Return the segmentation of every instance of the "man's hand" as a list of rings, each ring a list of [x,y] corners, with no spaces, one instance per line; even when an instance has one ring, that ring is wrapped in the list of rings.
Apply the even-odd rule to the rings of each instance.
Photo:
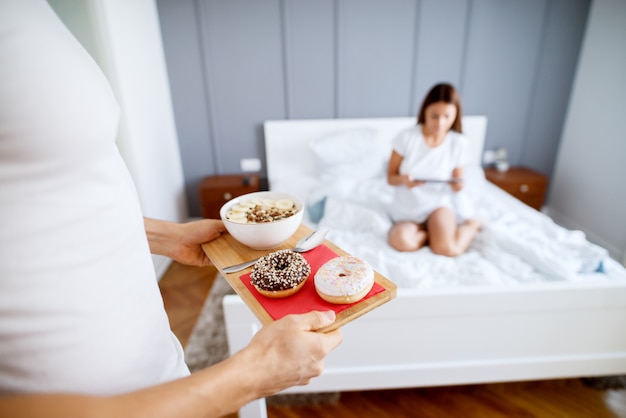
[[[206,219],[185,223],[177,223],[158,220],[148,218],[144,218],[144,224],[150,247],[150,249],[153,254],[163,255],[183,264],[195,266],[207,266],[212,264],[202,249],[202,244],[217,238],[226,230],[221,220],[210,219]]]
[[[268,396],[286,388],[296,385],[306,385],[315,377],[320,375],[323,370],[323,361],[327,354],[342,342],[342,336],[339,330],[326,333],[314,332],[331,324],[335,321],[335,313],[331,311],[323,312],[313,311],[305,314],[295,315],[289,315],[264,327],[257,333],[248,346],[238,354],[247,358],[251,361],[252,370],[246,371],[247,375],[253,378],[260,396]]]

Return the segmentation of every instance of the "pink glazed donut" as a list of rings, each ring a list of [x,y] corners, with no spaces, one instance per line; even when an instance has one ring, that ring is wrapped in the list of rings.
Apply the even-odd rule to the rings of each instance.
[[[374,272],[371,266],[363,260],[354,256],[342,256],[330,260],[320,267],[314,278],[315,287],[318,294],[322,299],[330,303],[337,304],[347,304],[356,302],[364,298],[369,292],[373,286],[374,282]]]

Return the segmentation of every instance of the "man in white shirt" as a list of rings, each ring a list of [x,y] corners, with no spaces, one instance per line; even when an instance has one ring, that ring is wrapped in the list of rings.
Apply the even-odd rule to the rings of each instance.
[[[186,264],[205,265],[209,262],[199,245],[220,235],[225,228],[218,219],[181,224],[143,218],[132,181],[115,144],[120,111],[109,86],[96,64],[58,19],[45,0],[0,0],[0,396],[0,416],[83,416],[96,412],[108,416],[217,416],[234,411],[247,402],[297,384],[304,384],[321,372],[323,357],[341,341],[340,333],[321,334],[313,331],[332,323],[335,314],[315,312],[278,321],[260,331],[248,347],[222,363],[190,376],[184,361],[182,347],[170,331],[149,253],[165,255]]]

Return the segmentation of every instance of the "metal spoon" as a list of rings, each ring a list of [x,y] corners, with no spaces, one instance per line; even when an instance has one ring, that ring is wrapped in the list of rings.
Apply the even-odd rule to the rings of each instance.
[[[321,244],[324,240],[327,233],[329,229],[323,228],[318,230],[317,230],[306,236],[296,243],[296,245],[291,251],[302,253],[303,252],[309,251]],[[258,258],[224,268],[221,270],[225,273],[233,273],[244,269],[251,266],[262,257],[258,257]]]

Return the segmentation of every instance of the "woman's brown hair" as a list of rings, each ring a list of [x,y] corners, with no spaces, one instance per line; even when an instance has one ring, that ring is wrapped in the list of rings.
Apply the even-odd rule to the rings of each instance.
[[[417,124],[425,124],[425,112],[427,107],[433,103],[442,102],[455,105],[457,111],[456,118],[451,128],[453,130],[462,134],[462,108],[460,96],[456,89],[451,84],[445,83],[441,83],[434,86],[425,97],[418,114]]]

